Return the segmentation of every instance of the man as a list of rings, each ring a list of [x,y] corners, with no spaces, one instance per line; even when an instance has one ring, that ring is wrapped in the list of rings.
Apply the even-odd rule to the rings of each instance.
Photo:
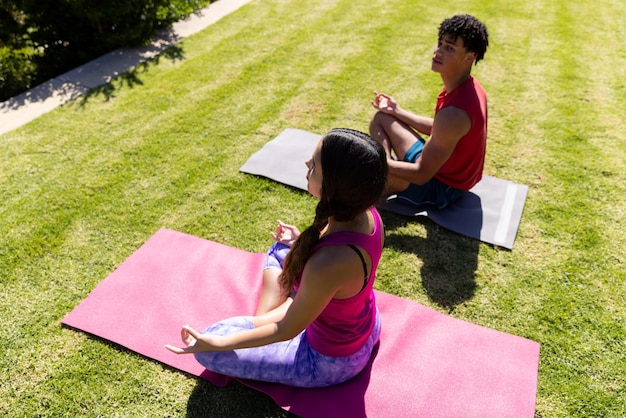
[[[441,76],[444,90],[438,95],[434,118],[419,116],[401,108],[391,96],[376,92],[372,104],[378,111],[370,123],[370,135],[383,145],[387,153],[389,168],[387,195],[395,194],[399,197],[415,204],[431,204],[442,209],[462,197],[463,192],[473,187],[482,177],[486,147],[487,127],[487,100],[485,91],[480,84],[471,74],[472,66],[483,58],[488,45],[488,34],[485,26],[472,15],[457,15],[443,21],[439,28],[437,48],[433,52],[431,68]],[[421,137],[420,133],[431,137],[426,141]],[[392,151],[398,159],[392,158]]]

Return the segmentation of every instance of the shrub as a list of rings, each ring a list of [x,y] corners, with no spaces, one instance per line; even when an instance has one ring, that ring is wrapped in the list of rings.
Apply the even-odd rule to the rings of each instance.
[[[46,80],[120,47],[147,44],[159,30],[166,27],[207,5],[211,0],[12,0],[0,0],[0,46],[12,50],[1,55],[3,65],[6,56],[7,61],[6,68],[0,71],[10,74],[0,81],[0,100],[5,100],[8,93],[18,91],[25,86],[29,86]],[[20,82],[21,73],[28,83]]]
[[[5,100],[24,91],[31,87],[33,81],[36,77],[36,67],[32,59],[33,56],[31,48],[14,49],[7,47],[0,47],[0,100]]]

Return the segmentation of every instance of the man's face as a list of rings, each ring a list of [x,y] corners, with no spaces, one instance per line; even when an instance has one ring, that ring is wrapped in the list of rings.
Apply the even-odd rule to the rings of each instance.
[[[443,74],[450,73],[455,73],[465,69],[472,64],[475,58],[475,53],[469,52],[465,48],[463,40],[460,36],[455,39],[453,35],[449,34],[443,34],[433,52],[431,67],[433,71]]]

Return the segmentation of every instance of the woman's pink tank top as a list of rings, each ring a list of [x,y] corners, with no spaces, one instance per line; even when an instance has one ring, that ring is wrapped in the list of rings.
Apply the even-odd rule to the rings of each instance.
[[[375,324],[376,318],[376,308],[373,287],[376,271],[382,252],[382,235],[384,231],[381,218],[376,209],[372,208],[370,210],[374,218],[374,230],[370,235],[347,231],[336,232],[322,238],[318,244],[313,248],[313,252],[324,246],[338,246],[351,244],[365,249],[371,258],[372,265],[366,285],[358,294],[346,299],[332,299],[320,315],[309,326],[306,330],[306,337],[312,348],[324,355],[336,357],[343,357],[356,353],[366,342]]]

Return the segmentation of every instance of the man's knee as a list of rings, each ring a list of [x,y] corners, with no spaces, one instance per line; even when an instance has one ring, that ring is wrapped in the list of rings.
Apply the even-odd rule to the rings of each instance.
[[[387,196],[394,194],[399,193],[407,189],[411,184],[411,183],[407,181],[391,175],[389,175],[384,195]]]
[[[389,128],[394,118],[391,116],[379,110],[373,117],[370,123],[369,129],[370,135],[372,138],[380,142],[383,139],[387,137]]]
[[[394,116],[388,114],[381,111],[377,111],[375,115],[374,115],[370,124],[370,127],[374,125],[383,127],[388,126],[394,121],[397,120]]]

